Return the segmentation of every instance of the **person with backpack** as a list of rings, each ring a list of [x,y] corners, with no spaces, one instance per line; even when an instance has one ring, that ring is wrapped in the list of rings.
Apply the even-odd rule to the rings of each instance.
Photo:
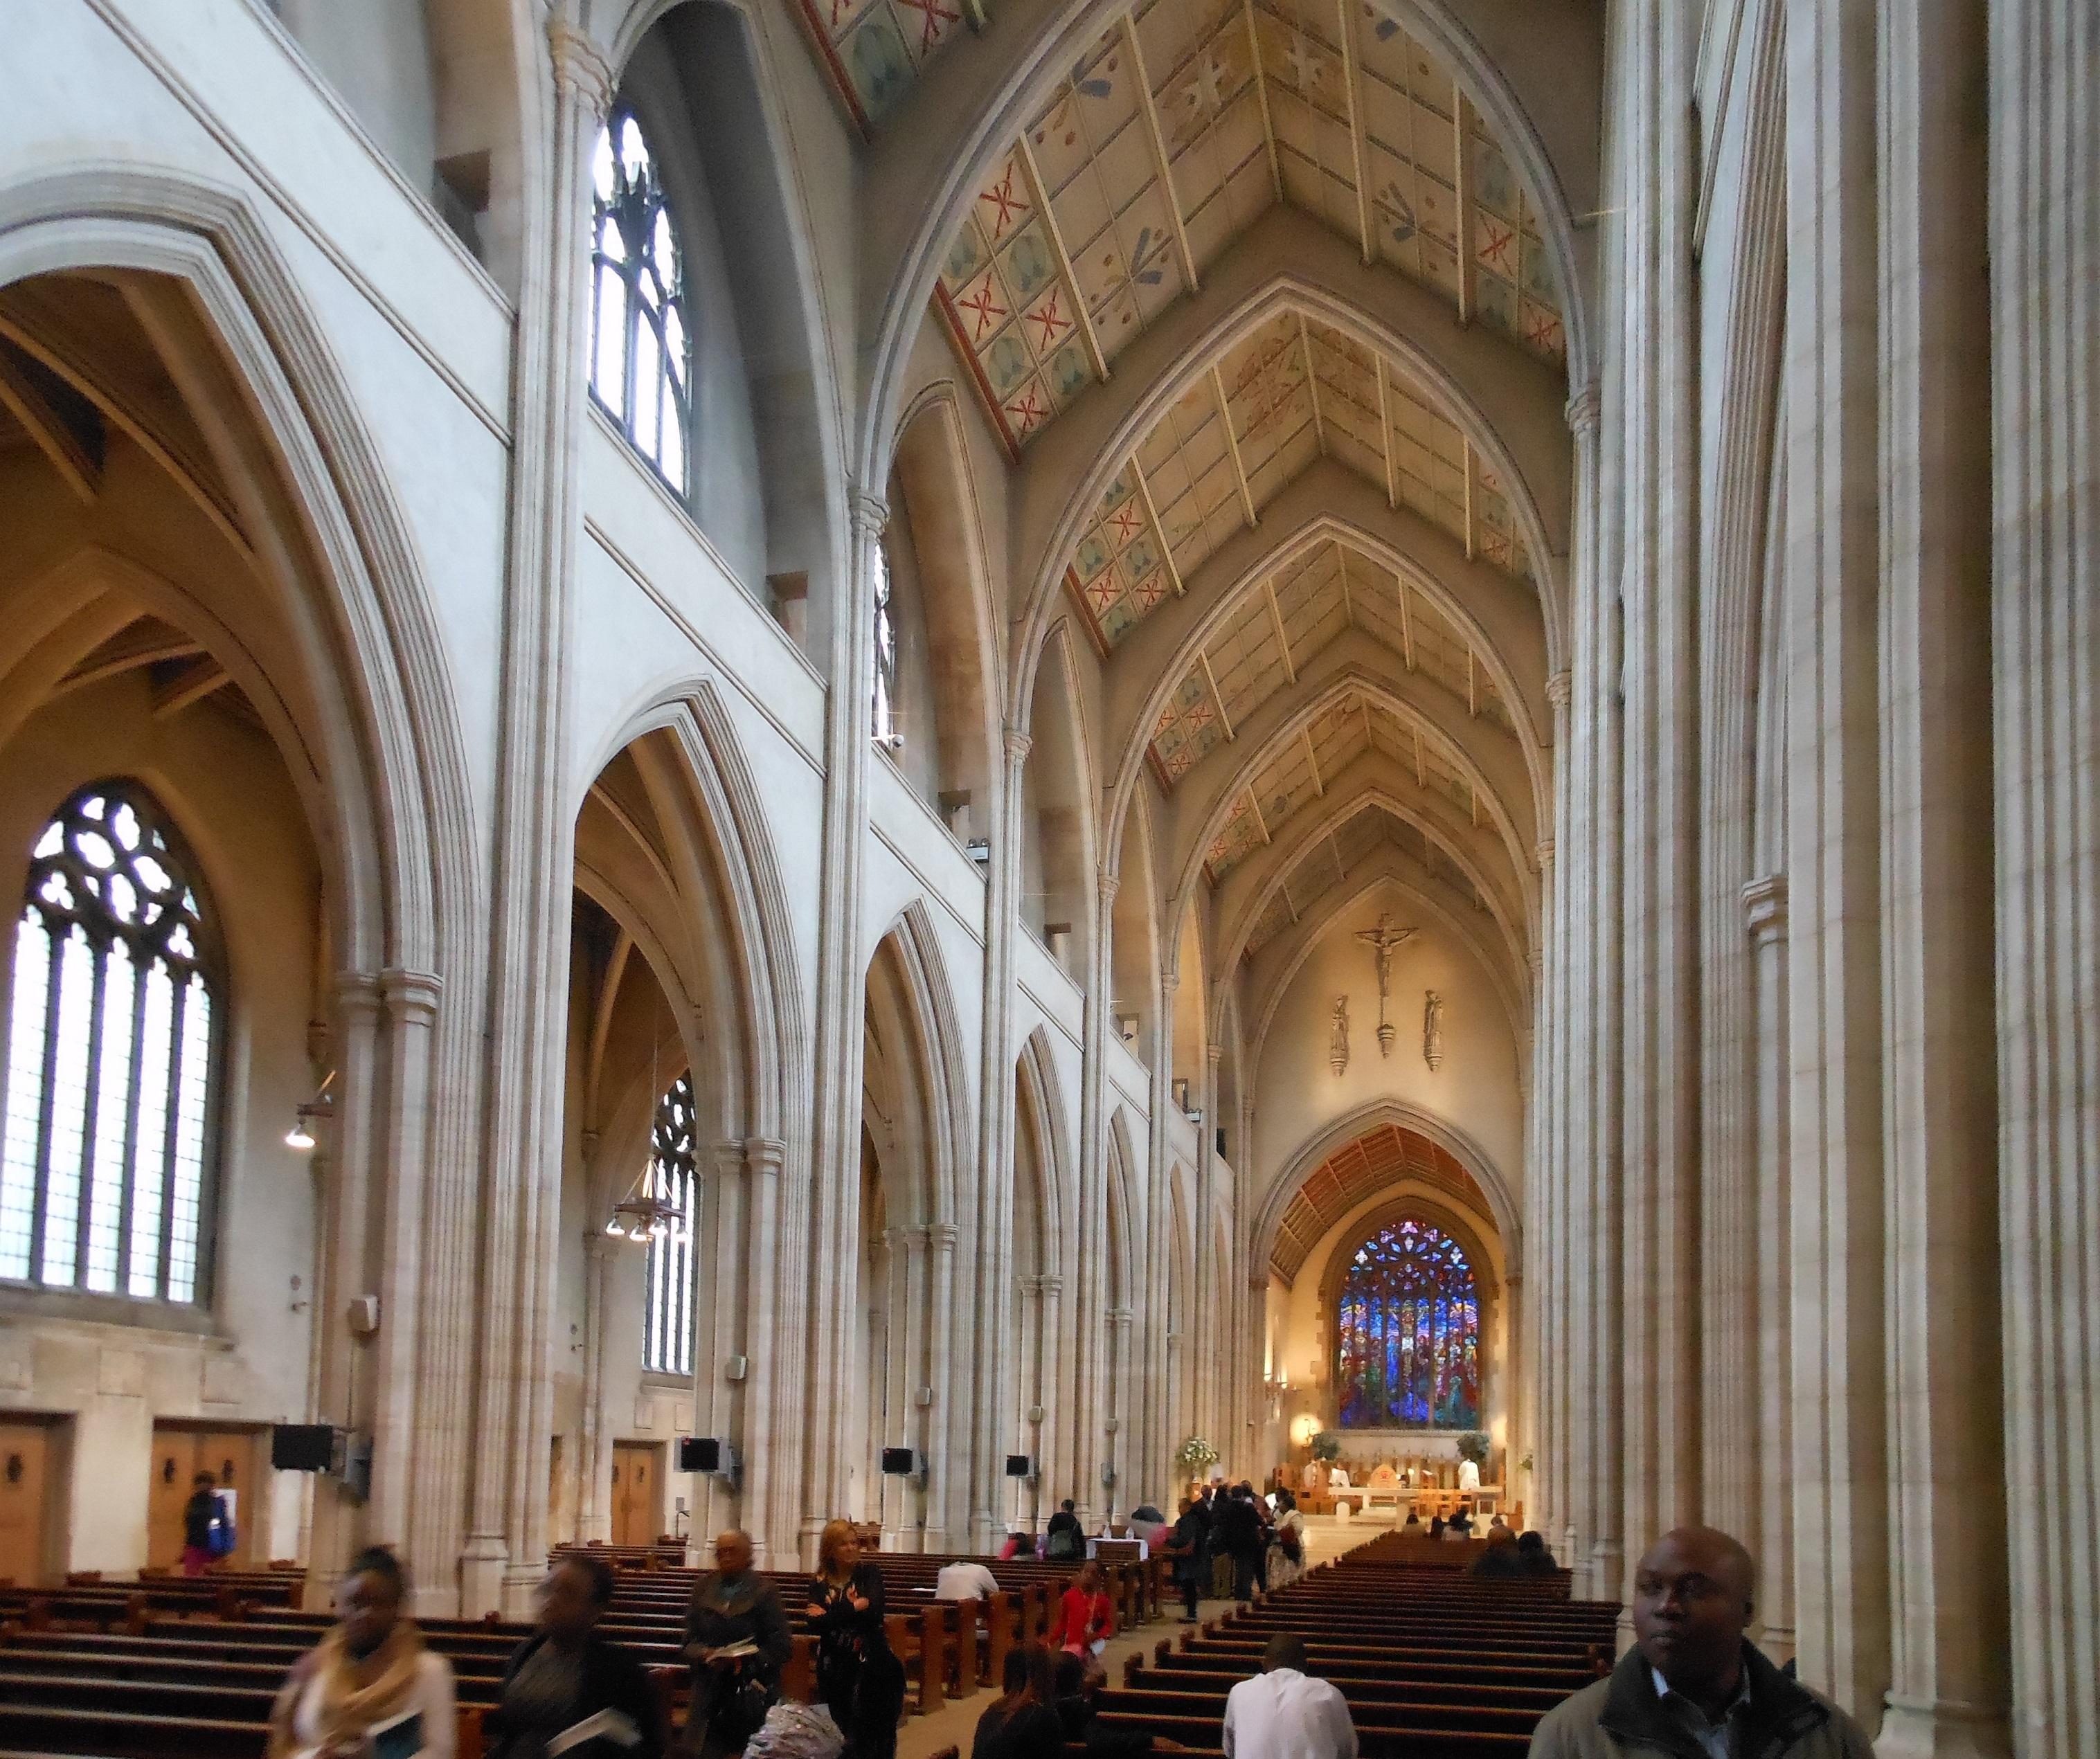
[[[214,1475],[207,1471],[196,1474],[193,1480],[193,1490],[183,1509],[184,1545],[180,1564],[186,1577],[205,1575],[210,1567],[232,1554],[237,1542],[233,1521],[223,1497],[218,1493]]]
[[[1047,1524],[1043,1557],[1052,1561],[1071,1561],[1080,1558],[1084,1553],[1083,1536],[1073,1500],[1066,1498]]]

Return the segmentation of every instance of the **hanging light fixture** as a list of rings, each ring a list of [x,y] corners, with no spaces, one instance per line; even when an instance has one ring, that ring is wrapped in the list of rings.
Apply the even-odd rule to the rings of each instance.
[[[624,1237],[630,1241],[645,1245],[670,1235],[675,1227],[682,1233],[684,1219],[682,1210],[656,1188],[653,1157],[653,1131],[651,1157],[625,1196],[614,1205],[605,1230],[607,1237]],[[652,1034],[650,1093],[653,1101],[659,1094],[657,1064],[661,1035]]]
[[[332,1069],[322,1082],[313,1099],[296,1107],[294,1123],[283,1140],[287,1147],[299,1152],[311,1152],[317,1144],[310,1126],[315,1121],[331,1119],[333,1115],[333,1104],[329,1091],[334,1078]]]

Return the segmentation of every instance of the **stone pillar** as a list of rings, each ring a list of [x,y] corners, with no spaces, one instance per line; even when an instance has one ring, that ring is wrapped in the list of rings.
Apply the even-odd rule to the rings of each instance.
[[[1624,1537],[1633,1550],[1699,1511],[1700,1497],[1697,831],[1696,515],[1698,505],[1692,236],[1700,170],[1695,134],[1688,125],[1697,15],[1691,7],[1630,8],[1619,21],[1620,149],[1639,174],[1614,240],[1622,257],[1616,314],[1620,327],[1621,492],[1611,509],[1623,548],[1617,582],[1621,608],[1624,789],[1620,853],[1623,1036],[1623,1192],[1617,1206],[1626,1298],[1618,1309],[1626,1385],[1638,1390],[1612,1417],[1624,1437]]]
[[[1549,917],[1545,930],[1545,981],[1539,1007],[1543,1023],[1540,1160],[1542,1170],[1536,1188],[1527,1190],[1527,1248],[1543,1266],[1541,1275],[1553,1298],[1530,1303],[1536,1341],[1533,1374],[1538,1389],[1537,1426],[1533,1439],[1533,1468],[1527,1490],[1529,1523],[1553,1541],[1562,1540],[1570,1508],[1571,1341],[1570,1332],[1572,1227],[1570,1216],[1571,1061],[1574,1044],[1574,999],[1568,976],[1573,950],[1569,912],[1569,873],[1555,839],[1542,861]],[[1559,827],[1568,822],[1571,778],[1569,733],[1572,675],[1564,668],[1548,676],[1546,690],[1552,713],[1554,822]],[[1593,442],[1582,449],[1593,462],[1586,479],[1590,492],[1595,488]],[[1572,1547],[1562,1554],[1573,1567]]]
[[[1167,1339],[1172,1313],[1173,1215],[1172,1183],[1174,1174],[1167,1114],[1171,1104],[1172,1020],[1178,992],[1178,974],[1170,969],[1159,974],[1158,1009],[1154,1032],[1144,1203],[1147,1254],[1145,1307],[1149,1316],[1144,1371],[1147,1397],[1141,1417],[1145,1441],[1142,1453],[1146,1474],[1171,1477],[1173,1453],[1182,1437],[1170,1382]]]
[[[1076,1467],[1082,1516],[1091,1526],[1100,1484],[1099,1465],[1105,1457],[1103,1426],[1107,1408],[1109,1233],[1108,1213],[1109,1119],[1105,1096],[1107,1051],[1113,1026],[1113,921],[1118,876],[1105,868],[1096,875],[1096,906],[1084,1015],[1081,1093],[1079,1252]]]
[[[815,1093],[810,1241],[815,1261],[832,1267],[827,1277],[808,1281],[808,1376],[801,1417],[805,1435],[801,1528],[803,1562],[813,1565],[818,1537],[829,1514],[844,1506],[854,1444],[843,1420],[853,1404],[854,1315],[858,1302],[860,1162],[865,985],[860,927],[864,852],[867,842],[873,579],[889,509],[865,486],[850,497],[851,557],[830,633],[814,1061]]]
[[[1199,1292],[1198,1336],[1211,1340],[1214,1347],[1198,1357],[1202,1366],[1197,1386],[1196,1420],[1201,1431],[1221,1451],[1221,1465],[1229,1472],[1239,1437],[1221,1431],[1228,1408],[1226,1389],[1232,1351],[1215,1347],[1228,1318],[1229,1266],[1218,1263],[1216,1218],[1219,1170],[1215,1124],[1219,1112],[1222,1046],[1212,1042],[1206,1047],[1206,1074],[1201,1098],[1202,1121],[1198,1133],[1197,1263]]]
[[[1013,943],[1019,899],[1024,765],[1032,743],[1026,731],[1009,725],[1004,737],[1005,764],[999,799],[995,803],[986,904],[983,1031],[976,1204],[977,1230],[973,1306],[976,1316],[978,1371],[974,1378],[974,1441],[969,1460],[971,1519],[976,1550],[997,1550],[1006,1488],[1002,1469],[1010,1431],[1014,1370],[1010,1355],[1015,1056],[1012,1031]],[[1013,1436],[1013,1451],[1035,1452],[1035,1437]]]
[[[336,1108],[330,1139],[329,1245],[314,1294],[313,1325],[320,1339],[315,1420],[369,1431],[374,1398],[369,1347],[349,1330],[349,1303],[358,1296],[375,1292],[371,1271],[376,1167],[383,1164],[377,1142],[379,984],[375,975],[344,972],[336,977],[333,1043],[337,1062]],[[366,1541],[365,1510],[346,1497],[332,1479],[317,1485],[307,1580],[314,1605],[324,1606],[344,1564]]]
[[[1754,960],[1755,1232],[1766,1247],[1758,1254],[1757,1312],[1757,1476],[1758,1642],[1776,1663],[1792,1658],[1795,1649],[1792,1465],[1792,1316],[1790,1255],[1785,1247],[1791,1235],[1786,928],[1786,882],[1784,875],[1768,875],[1745,888],[1741,899]]]
[[[1136,1314],[1131,1307],[1123,1306],[1109,1309],[1108,1391],[1109,1400],[1103,1425],[1102,1457],[1115,1467],[1118,1481],[1102,1496],[1106,1511],[1110,1517],[1134,1507],[1138,1501],[1163,1493],[1143,1476],[1140,1470],[1135,1483],[1132,1478],[1133,1457],[1124,1444],[1129,1428],[1129,1384],[1132,1371],[1131,1335]]]
[[[958,1404],[951,1345],[955,1324],[955,1259],[958,1229],[953,1223],[934,1223],[925,1228],[928,1301],[927,1381],[934,1400],[927,1413],[925,1446],[930,1475],[923,1549],[933,1553],[949,1550],[951,1532],[961,1540],[968,1535],[967,1489],[969,1483],[961,1449],[963,1439],[955,1420]]]
[[[1871,1723],[1889,1679],[1888,1550],[1881,1007],[1880,691],[1876,583],[1879,574],[1875,141],[1876,21],[1872,10],[1843,0],[1805,0],[1787,10],[1788,273],[1784,402],[1785,414],[1785,626],[1787,631],[1789,1078],[1798,1659],[1802,1677]]]
[[[546,186],[527,201],[516,337],[508,567],[503,618],[492,896],[485,1156],[479,1194],[482,1237],[455,1266],[463,1286],[479,1259],[479,1334],[475,1344],[471,1489],[457,1611],[523,1614],[545,1567],[547,1476],[540,1457],[552,1429],[551,1345],[562,1162],[565,1015],[574,829],[568,796],[568,650],[578,515],[576,483],[585,412],[590,153],[611,100],[612,79],[605,59],[588,37],[558,16],[548,25],[553,103]],[[457,1512],[445,1482],[420,1479],[415,1502],[457,1537]],[[465,1363],[461,1364],[460,1395],[470,1396]]]
[[[2010,1683],[1997,1247],[1996,1070],[1975,1029],[1994,1015],[1990,641],[1989,392],[1978,362],[1988,342],[1985,130],[1972,82],[1987,53],[1981,0],[1881,0],[1881,67],[1882,414],[1882,943],[1888,1225],[1886,1422],[1890,1457],[1892,1676],[1877,1749],[1882,1756],[2006,1753]]]
[[[2000,1203],[2007,1480],[2013,1515],[2010,1601],[2015,1744],[2020,1752],[2089,1759],[2100,1756],[2100,1674],[2093,1651],[2100,1619],[2100,1473],[2094,1467],[2092,1422],[2100,1397],[2100,1253],[2095,1253],[2094,1180],[2100,1158],[2100,954],[2095,945],[2096,874],[2100,874],[2100,52],[2089,0],[2035,0],[1989,10],[1988,258],[1992,308],[1992,618]]]
[[[907,1518],[902,1487],[893,1487],[880,1470],[882,1448],[911,1444],[907,1391],[908,1286],[914,1228],[894,1224],[885,1229],[879,1241],[867,1307],[871,1372],[864,1394],[868,1412],[867,1435],[861,1456],[867,1479],[862,1494],[870,1508],[863,1518],[880,1520],[883,1531],[882,1549],[895,1550]]]
[[[596,1225],[585,1232],[585,1272],[584,1354],[581,1400],[577,1541],[611,1541],[611,1515],[607,1492],[608,1451],[606,1444],[605,1382],[607,1284],[617,1243]]]

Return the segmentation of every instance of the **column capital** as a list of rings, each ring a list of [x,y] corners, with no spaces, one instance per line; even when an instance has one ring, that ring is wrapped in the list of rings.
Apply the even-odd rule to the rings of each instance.
[[[934,1250],[946,1252],[953,1250],[959,1237],[959,1228],[952,1223],[936,1222],[927,1225],[924,1231],[928,1245]]]
[[[754,1135],[745,1140],[743,1145],[748,1168],[754,1172],[768,1176],[778,1176],[784,1166],[786,1144],[780,1139]]]
[[[1104,914],[1111,908],[1119,889],[1119,875],[1105,868],[1096,872],[1097,896]]]
[[[549,53],[557,91],[562,95],[576,96],[601,121],[609,112],[615,84],[608,60],[589,35],[558,17],[549,25]]]
[[[881,496],[856,488],[850,492],[849,510],[851,526],[856,534],[879,537],[885,529],[890,515],[889,504]]]
[[[747,1145],[742,1140],[731,1139],[716,1142],[710,1146],[709,1155],[716,1173],[733,1177],[745,1170],[747,1164]]]
[[[1565,404],[1565,417],[1568,429],[1579,438],[1594,437],[1600,424],[1601,411],[1601,390],[1595,381],[1590,381],[1573,390]]]
[[[1566,710],[1572,699],[1572,674],[1569,669],[1564,668],[1549,674],[1546,681],[1545,690],[1550,703],[1556,709]]]
[[[1134,1322],[1135,1310],[1128,1306],[1119,1306],[1109,1308],[1106,1317],[1117,1326],[1127,1327]]]
[[[1555,856],[1555,841],[1552,837],[1540,839],[1536,846],[1536,856],[1538,865],[1542,871],[1551,866]]]
[[[1027,732],[1010,725],[1004,728],[1004,750],[1009,763],[1018,765],[1026,759],[1032,747],[1032,738]]]
[[[396,967],[386,968],[378,975],[381,996],[389,1016],[396,1020],[413,1020],[426,1025],[434,1021],[443,986],[443,980],[435,973]]]
[[[1163,970],[1159,974],[1158,980],[1163,995],[1171,996],[1178,990],[1180,981],[1178,971],[1171,968]]]
[[[377,975],[355,971],[344,971],[336,973],[333,985],[336,1007],[346,1021],[360,1019],[368,1021],[376,1019],[380,1007],[381,986]]]
[[[1044,1273],[1036,1279],[1039,1291],[1047,1295],[1061,1294],[1063,1288],[1063,1278],[1061,1273]]]
[[[1222,1062],[1223,1045],[1214,1043],[1206,1047],[1207,1059],[1214,1069]]]
[[[1754,942],[1765,945],[1784,937],[1787,923],[1788,885],[1785,873],[1775,873],[1752,880],[1742,888],[1741,897],[1745,915],[1745,926]]]

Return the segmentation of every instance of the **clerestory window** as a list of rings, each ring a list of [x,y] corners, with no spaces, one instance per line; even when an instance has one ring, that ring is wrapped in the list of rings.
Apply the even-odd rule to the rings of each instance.
[[[679,495],[686,493],[690,404],[690,342],[681,249],[657,166],[637,117],[624,104],[615,104],[593,156],[593,232],[592,265],[590,384],[592,391],[636,447]]]

